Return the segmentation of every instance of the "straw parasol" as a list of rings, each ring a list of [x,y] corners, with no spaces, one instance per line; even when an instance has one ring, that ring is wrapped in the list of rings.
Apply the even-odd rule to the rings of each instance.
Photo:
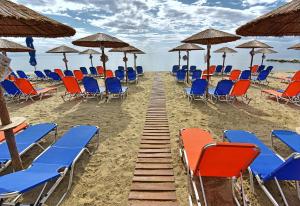
[[[255,40],[251,40],[253,41],[246,42],[236,47],[237,48],[242,48],[251,49],[250,53],[251,57],[250,66],[250,70],[252,69],[253,61],[253,60],[255,53],[254,49],[257,48],[272,48],[272,47],[262,42]],[[250,75],[250,80],[251,78],[251,73]]]
[[[263,65],[264,60],[266,57],[265,53],[266,54],[279,53],[277,51],[267,48],[262,48],[264,49],[260,49],[254,52],[257,53],[262,53],[262,58],[261,65]]]
[[[4,55],[6,55],[6,52],[26,52],[33,51],[34,49],[27,47],[26,47],[22,45],[8,40],[2,39],[0,39],[0,51],[3,52]]]
[[[24,6],[16,4],[6,0],[1,0],[0,3],[0,36],[21,37],[33,36],[34,37],[60,37],[73,36],[76,31],[72,28],[44,16]],[[9,129],[4,130],[6,140],[12,160],[12,164],[15,170],[19,170],[22,169],[22,163],[17,149],[14,135],[13,131],[13,127],[8,126],[12,125],[9,113],[7,109],[5,100],[3,96],[2,90],[0,88],[0,106],[1,110],[0,114],[0,118],[3,126]]]
[[[187,55],[187,66],[189,69],[189,51],[196,50],[205,50],[205,49],[197,45],[190,43],[187,43],[180,45],[176,47],[169,51],[172,51],[170,52],[179,51],[179,68],[180,66],[180,51],[186,51]],[[189,74],[187,71],[187,83],[189,79]]]
[[[134,55],[134,67],[136,71],[137,63],[136,65],[137,54],[144,54],[146,53],[138,49],[138,51],[130,52],[131,53]]]
[[[97,33],[93,35],[92,35],[76,40],[72,42],[74,45],[86,47],[96,47],[100,48],[102,52],[101,58],[102,64],[103,62],[104,74],[104,78],[106,78],[106,69],[105,62],[109,60],[105,54],[104,48],[116,48],[129,46],[130,45],[126,43],[119,39],[109,35],[102,33]]]
[[[236,31],[237,34],[245,36],[300,36],[300,0],[294,0],[272,11],[253,20],[238,28]]]
[[[292,46],[287,49],[289,49],[300,50],[300,43],[297,44]]]
[[[137,52],[141,51],[140,50],[132,46],[127,46],[125,47],[118,48],[114,48],[108,51],[111,52],[122,52],[124,53],[124,57],[123,60],[125,64],[126,80],[126,84],[128,81],[127,66],[127,60],[128,62],[127,53]]]
[[[183,41],[183,42],[188,43],[194,43],[198,44],[207,45],[207,69],[208,73],[207,80],[209,84],[209,78],[210,80],[209,74],[210,60],[211,56],[210,55],[211,45],[218,44],[222,43],[235,41],[241,38],[240,36],[235,35],[225,32],[213,29],[207,29],[205,30],[200,32],[184,40]]]
[[[180,69],[181,63],[181,50],[178,50],[178,65]],[[176,52],[176,51],[172,49],[167,52]]]
[[[237,53],[237,51],[231,48],[227,47],[223,47],[219,49],[214,51],[214,53],[223,53],[223,57],[222,55],[223,59],[222,70],[222,76],[223,74],[223,73],[225,65],[226,54],[229,53]]]
[[[89,49],[85,50],[79,53],[80,54],[89,54],[89,56],[91,63],[92,68],[93,66],[93,54],[99,54],[101,53],[97,51],[92,49]]]
[[[63,59],[63,60],[65,64],[66,70],[68,70],[68,61],[66,57],[66,53],[79,53],[79,51],[70,47],[69,47],[65,45],[61,45],[61,46],[54,48],[46,52],[47,53],[62,53],[64,58]]]

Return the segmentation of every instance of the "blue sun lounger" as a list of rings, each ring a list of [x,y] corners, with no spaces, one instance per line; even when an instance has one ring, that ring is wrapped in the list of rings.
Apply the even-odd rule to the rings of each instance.
[[[211,97],[211,98],[215,98],[216,100],[223,101],[229,101],[228,96],[234,84],[232,80],[223,80],[219,81],[216,87],[217,88],[212,88],[208,90],[208,92]]]
[[[180,70],[178,70],[176,76],[176,81],[179,82],[185,82],[186,80],[186,75],[187,71],[182,69]]]
[[[16,144],[18,150],[20,155],[22,155],[34,146],[36,145],[44,149],[39,143],[43,138],[51,132],[54,131],[56,137],[57,125],[53,123],[42,123],[40,124],[30,125],[30,126],[15,136]],[[2,171],[7,168],[10,164],[11,163],[11,159],[9,151],[6,142],[4,142],[0,144],[0,171]]]
[[[269,181],[274,180],[282,198],[285,204],[285,205],[289,205],[286,198],[278,181],[298,181],[297,186],[298,196],[299,196],[300,164],[300,153],[294,153],[285,160],[259,140],[256,135],[247,131],[239,130],[229,130],[224,132],[224,136],[229,142],[242,143],[251,143],[256,145],[260,148],[261,152],[260,154],[249,167],[250,180],[252,191],[254,191],[253,180],[253,174],[258,182],[260,186],[272,203],[277,206],[279,205],[275,199],[269,191],[265,185],[265,183]]]
[[[50,72],[49,76],[53,81],[57,82],[61,82],[62,80],[60,76],[55,72]]]
[[[99,87],[98,81],[94,78],[93,77],[85,76],[82,81],[85,91],[86,94],[85,97],[100,97],[100,99],[102,99],[104,91],[105,91],[105,87]]]
[[[124,81],[125,79],[125,74],[124,70],[121,70],[119,69],[115,71],[115,77],[117,77],[120,81]]]
[[[221,65],[217,65],[215,72],[215,74],[219,74],[218,75],[222,72],[223,66]]]
[[[253,80],[254,83],[263,84],[264,84],[268,85],[269,83],[267,80],[267,78],[270,73],[270,71],[268,70],[264,70],[262,71],[258,74],[257,78]]]
[[[137,66],[136,68],[138,76],[143,76],[144,74],[143,67],[141,66]]]
[[[20,89],[15,85],[15,83],[9,80],[5,80],[1,82],[1,85],[6,92],[7,94],[8,101],[14,102],[15,101],[19,101],[21,97],[22,93]]]
[[[96,68],[95,67],[91,67],[89,68],[91,75],[96,76],[98,76],[99,75]]]
[[[177,72],[180,70],[179,65],[173,65],[171,74],[174,76],[176,76]]]
[[[128,82],[135,83],[137,84],[138,82],[137,74],[135,70],[134,72],[133,68],[132,70],[128,70],[127,72],[128,78]]]
[[[191,77],[191,81],[193,81],[197,79],[201,79],[202,71],[203,70],[196,70],[194,71],[193,72]]]
[[[82,75],[88,75],[88,71],[87,71],[86,67],[80,67],[80,71],[84,74]]]
[[[231,71],[233,67],[231,66],[233,65],[227,65],[224,70],[224,74],[229,74]]]
[[[34,72],[38,80],[46,80],[47,78],[42,71],[37,70],[35,71]]]
[[[241,74],[240,75],[239,79],[243,80],[247,80],[250,79],[251,73],[251,71],[249,70],[243,70]]]
[[[99,139],[99,131],[98,127],[94,126],[83,125],[81,126],[77,126],[72,128],[63,135],[59,140],[49,147],[33,161],[32,165],[27,169],[6,175],[0,177],[0,197],[3,201],[2,204],[20,205],[18,201],[23,194],[39,186],[43,186],[40,193],[37,197],[31,204],[34,205],[43,205],[59,184],[67,174],[69,170],[70,172],[69,182],[66,191],[62,196],[57,205],[59,205],[63,200],[71,186],[75,164],[84,151],[86,151],[91,154],[87,148],[87,146],[93,137],[97,135]],[[49,188],[47,185],[50,181],[55,183]],[[15,198],[9,203],[4,202],[4,200],[10,201],[10,198]],[[97,148],[99,144],[99,140],[97,142]]]
[[[73,78],[74,75],[72,71],[70,70],[64,70],[64,75],[67,76],[72,76]]]
[[[21,70],[17,70],[16,73],[18,74],[19,78],[29,79],[29,78],[25,73],[25,72]]]
[[[201,100],[206,102],[206,95],[205,97],[207,86],[208,86],[208,82],[204,79],[196,79],[196,80],[192,82],[192,84],[191,88],[185,88],[184,91],[186,95],[187,96],[189,101],[192,102],[194,100]]]
[[[109,98],[120,98],[122,99],[127,96],[128,92],[128,87],[123,87],[119,79],[115,77],[111,77],[113,78],[108,78],[105,80],[107,91],[109,95]]]
[[[273,130],[271,134],[271,140],[273,149],[274,147],[274,138],[276,138],[283,142],[285,144],[294,152],[300,153],[300,134],[296,133],[298,132],[287,130]]]

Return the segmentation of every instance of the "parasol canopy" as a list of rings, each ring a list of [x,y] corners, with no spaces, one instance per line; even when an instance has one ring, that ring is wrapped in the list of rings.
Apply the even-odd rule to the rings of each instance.
[[[300,43],[297,44],[292,46],[287,49],[289,49],[300,50]]]
[[[253,41],[249,41],[242,44],[238,46],[235,47],[238,48],[251,48],[249,49],[256,48],[274,48],[262,42],[255,40],[251,40]]]
[[[101,54],[101,53],[93,49],[89,49],[79,52],[79,54],[91,54],[89,55],[96,54]]]
[[[72,48],[65,45],[61,45],[61,46],[54,48],[46,52],[47,53],[79,53],[79,51],[77,50]]]
[[[16,43],[15,42],[3,39],[0,39],[0,51],[3,52],[25,52],[34,51],[34,49],[27,47],[24,46],[20,44]]]
[[[223,57],[222,55],[223,59],[222,68],[222,76],[223,74],[224,69],[225,65],[226,55],[228,53],[237,53],[237,51],[231,48],[227,47],[222,47],[222,48],[215,50],[214,53],[223,53]]]
[[[262,48],[264,49],[260,49],[254,52],[257,53],[262,53],[262,58],[261,65],[263,65],[264,61],[264,60],[266,57],[265,53],[266,54],[279,53],[277,51],[267,48]]]
[[[300,0],[294,0],[272,11],[253,20],[238,28],[236,31],[237,34],[245,36],[300,36]]]
[[[184,51],[199,50],[205,50],[205,49],[197,45],[190,43],[186,43],[181,45],[180,45],[176,47],[171,50],[170,51],[170,52],[179,51]]]

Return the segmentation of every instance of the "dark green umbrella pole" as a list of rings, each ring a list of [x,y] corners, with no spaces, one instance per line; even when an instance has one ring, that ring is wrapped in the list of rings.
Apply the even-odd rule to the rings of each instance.
[[[187,49],[186,53],[187,51],[187,83],[189,83],[189,52]]]
[[[263,52],[262,57],[261,65],[263,65],[264,61],[264,60],[266,57],[264,53]]]
[[[180,70],[181,58],[181,51],[179,51],[179,62],[178,66],[179,64],[179,68]]]
[[[66,57],[66,53],[63,53],[64,59],[63,57],[63,62],[64,60],[66,70],[68,70],[68,66],[67,62],[68,62]]]
[[[93,66],[93,58],[92,54],[90,54],[90,58],[89,56],[91,63],[92,68]]]
[[[251,81],[252,71],[253,62],[255,51],[254,53],[254,48],[252,48],[252,50],[250,52],[251,57],[250,66],[250,79]]]
[[[124,52],[124,59],[123,60],[125,64],[126,80],[126,83],[128,83],[128,77],[127,64],[127,54],[128,53]]]
[[[226,52],[224,52],[222,57],[223,57],[222,71],[222,75],[223,77],[223,73],[225,68],[225,66]]]
[[[108,94],[106,82],[106,63],[105,65],[106,59],[105,50],[103,46],[100,47],[102,52],[101,56],[101,60],[103,64],[104,73],[104,77],[105,89],[106,89],[105,92],[107,96]]]
[[[207,77],[208,85],[206,91],[206,96],[208,99],[208,90],[210,78],[209,72],[210,64],[210,60],[211,56],[210,55],[211,45],[207,45]]]

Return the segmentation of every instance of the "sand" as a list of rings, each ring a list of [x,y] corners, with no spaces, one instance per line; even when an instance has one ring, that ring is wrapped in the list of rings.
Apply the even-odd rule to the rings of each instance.
[[[88,101],[74,100],[70,102],[63,102],[60,96],[64,91],[63,85],[58,86],[58,94],[40,101],[17,104],[8,104],[11,116],[25,116],[30,123],[51,122],[58,123],[59,137],[73,125],[84,124],[96,125],[100,127],[100,146],[91,157],[85,153],[76,165],[75,176],[71,189],[62,205],[87,205],[126,206],[139,145],[139,139],[143,129],[145,116],[153,80],[154,73],[147,73],[137,85],[129,84],[129,97],[123,101],[113,99],[109,104],[90,99]],[[175,83],[174,77],[167,73],[161,73],[165,82],[167,102],[167,109],[170,128],[174,170],[176,179],[177,195],[180,205],[187,205],[188,190],[187,177],[179,156],[178,147],[178,132],[181,128],[198,127],[209,130],[217,141],[221,141],[224,129],[239,129],[248,130],[258,135],[260,139],[270,146],[270,134],[272,129],[288,129],[295,130],[296,127],[300,127],[299,108],[291,105],[279,104],[265,96],[261,96],[260,89],[265,88],[284,89],[287,85],[280,82],[273,77],[269,86],[252,86],[248,94],[252,99],[249,105],[239,102],[234,104],[220,103],[207,103],[197,102],[190,104],[183,94],[183,89],[187,85]],[[251,201],[251,205],[272,205],[260,189],[257,187],[255,196],[247,189],[247,194]],[[296,196],[296,191],[290,183],[284,183],[283,188],[291,205],[297,205],[299,201]],[[68,179],[66,179],[49,199],[46,205],[53,205],[59,200],[59,193],[65,191]],[[26,167],[34,159],[42,150],[35,148],[22,157]],[[284,145],[276,141],[276,150],[285,157],[292,153]],[[52,142],[53,138],[49,136],[42,145],[47,146]],[[221,78],[213,77],[213,86]],[[30,199],[35,193],[31,192],[24,199]],[[49,86],[49,84],[37,83],[38,86]],[[287,74],[274,74],[274,76],[285,75]],[[247,188],[249,187],[248,181],[246,181]]]

